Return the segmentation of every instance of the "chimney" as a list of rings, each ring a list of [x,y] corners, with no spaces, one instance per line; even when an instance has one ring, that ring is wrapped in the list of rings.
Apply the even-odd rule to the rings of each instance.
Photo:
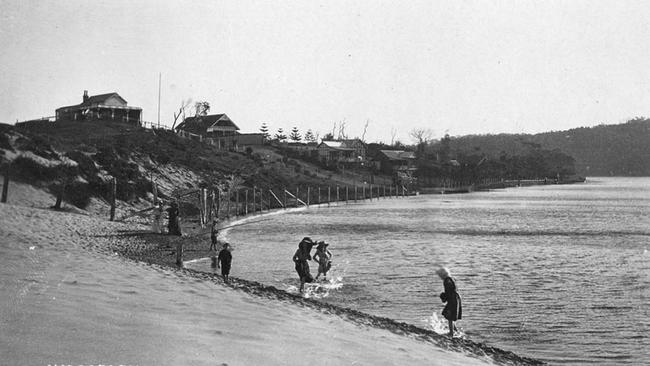
[[[84,103],[89,99],[88,92],[89,91],[85,90],[84,89],[83,100]]]

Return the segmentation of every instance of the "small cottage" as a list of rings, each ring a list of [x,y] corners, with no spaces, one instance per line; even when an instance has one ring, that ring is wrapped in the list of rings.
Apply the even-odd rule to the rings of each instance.
[[[198,135],[205,137],[215,137],[232,136],[236,134],[239,128],[226,114],[215,114],[213,115],[207,115],[203,116],[199,115],[187,118],[180,124],[176,128],[177,133],[182,134],[183,132]]]

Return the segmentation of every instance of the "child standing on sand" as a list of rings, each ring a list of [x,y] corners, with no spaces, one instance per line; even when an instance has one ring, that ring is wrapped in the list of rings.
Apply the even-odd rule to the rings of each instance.
[[[215,252],[217,247],[218,227],[217,229],[218,220],[214,219],[212,224],[211,233],[211,240],[210,251],[215,250]]]
[[[229,283],[229,273],[231,268],[232,256],[230,249],[230,245],[227,243],[225,243],[222,250],[219,253],[217,259],[217,268],[221,267],[221,272],[225,283]]]
[[[331,262],[332,254],[327,248],[328,244],[323,241],[319,241],[317,247],[316,252],[312,258],[319,263],[318,272],[316,279],[318,279],[321,273],[324,275],[324,280],[327,280],[326,276],[331,267]]]

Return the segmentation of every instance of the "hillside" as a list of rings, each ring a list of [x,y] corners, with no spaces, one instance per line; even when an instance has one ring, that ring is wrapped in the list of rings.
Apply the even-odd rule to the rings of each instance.
[[[497,158],[505,154],[510,155],[518,155],[535,146],[550,150],[557,149],[575,159],[576,174],[591,176],[650,176],[650,120],[638,118],[625,123],[616,125],[600,125],[595,127],[570,129],[565,131],[550,132],[532,135],[524,134],[472,135],[453,138],[449,143],[452,154],[485,154],[490,157]]]
[[[288,156],[274,147],[265,146],[244,152],[222,151],[210,145],[182,138],[167,130],[153,130],[107,121],[81,122],[44,122],[21,127],[0,124],[0,162],[3,170],[10,166],[12,180],[31,184],[55,194],[65,185],[65,201],[79,208],[85,208],[94,199],[108,201],[110,197],[110,182],[114,176],[117,182],[117,199],[129,205],[135,205],[144,200],[150,202],[153,196],[153,182],[157,185],[161,198],[168,198],[180,192],[201,188],[218,189],[224,192],[255,187],[259,189],[281,191],[285,189],[293,190],[297,187],[358,184],[369,179],[381,180],[388,178],[372,177],[362,173],[338,173]]]

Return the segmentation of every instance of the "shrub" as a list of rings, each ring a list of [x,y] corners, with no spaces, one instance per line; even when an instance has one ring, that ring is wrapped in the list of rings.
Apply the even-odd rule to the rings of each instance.
[[[43,181],[52,181],[58,179],[60,176],[59,172],[60,168],[58,167],[46,167],[27,157],[19,156],[11,163],[12,176],[14,176],[25,181],[34,181],[38,182]]]

